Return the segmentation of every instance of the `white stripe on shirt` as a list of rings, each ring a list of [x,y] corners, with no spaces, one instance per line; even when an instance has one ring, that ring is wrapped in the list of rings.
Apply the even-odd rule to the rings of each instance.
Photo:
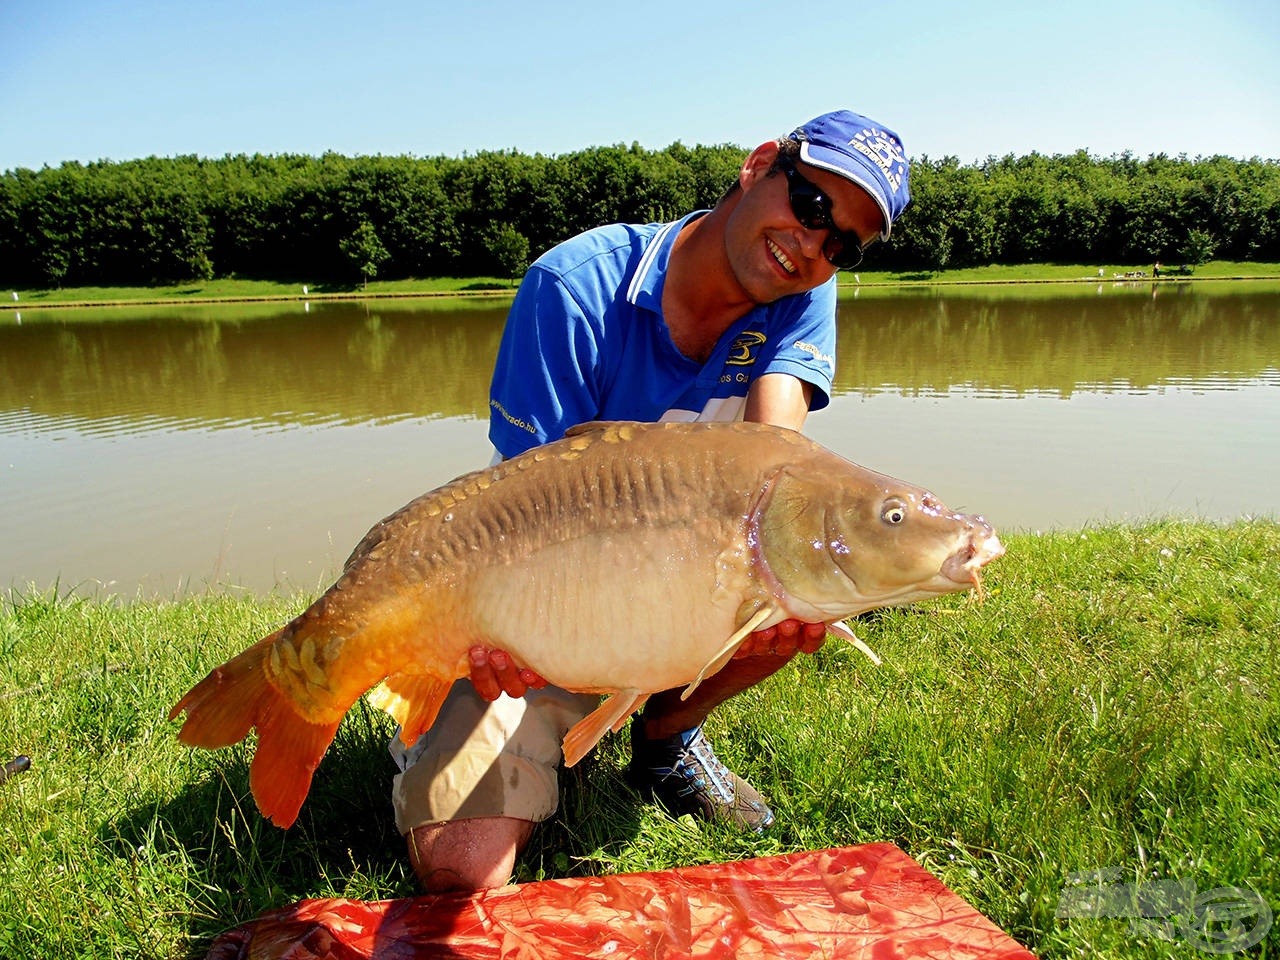
[[[643,284],[644,279],[658,253],[662,249],[666,235],[677,225],[679,221],[674,221],[667,224],[654,236],[644,253],[627,291],[627,300],[634,303],[637,296]]]

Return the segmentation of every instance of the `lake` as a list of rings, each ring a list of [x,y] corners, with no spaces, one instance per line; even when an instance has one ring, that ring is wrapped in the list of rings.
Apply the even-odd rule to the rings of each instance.
[[[487,387],[507,304],[413,300],[5,311],[0,322],[0,586],[154,597],[228,586],[260,591],[325,587],[368,527],[415,496],[489,460]],[[810,417],[806,433],[850,459],[930,488],[951,507],[985,514],[1000,531],[1046,530],[1169,516],[1224,520],[1280,513],[1280,292],[1264,283],[1109,283],[1062,286],[863,288],[841,304],[836,392],[830,407]]]

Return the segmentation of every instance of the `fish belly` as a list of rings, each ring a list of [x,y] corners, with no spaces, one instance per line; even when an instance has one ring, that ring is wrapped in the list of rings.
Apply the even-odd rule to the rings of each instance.
[[[735,523],[702,520],[689,524],[665,524],[600,531],[569,541],[551,544],[534,553],[481,572],[473,581],[472,598],[477,626],[495,648],[504,649],[556,685],[579,691],[639,690],[653,692],[690,683],[722,647],[737,627],[743,600],[753,587],[748,556]]]

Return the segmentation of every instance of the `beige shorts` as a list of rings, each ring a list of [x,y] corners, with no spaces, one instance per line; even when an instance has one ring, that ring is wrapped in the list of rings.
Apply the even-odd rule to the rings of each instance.
[[[396,734],[390,750],[403,771],[394,778],[392,796],[398,830],[405,835],[415,827],[457,819],[503,816],[538,822],[549,818],[559,806],[558,768],[563,759],[561,743],[568,730],[599,705],[599,696],[572,693],[553,687],[530,691],[521,699],[503,695],[491,703],[479,698],[468,679],[455,682],[430,732],[411,747],[405,749]]]

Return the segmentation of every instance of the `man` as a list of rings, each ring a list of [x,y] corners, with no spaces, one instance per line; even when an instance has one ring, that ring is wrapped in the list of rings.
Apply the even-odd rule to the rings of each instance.
[[[492,382],[490,439],[503,458],[561,437],[568,428],[589,420],[753,420],[799,429],[809,411],[827,405],[834,370],[836,270],[856,266],[865,247],[889,236],[892,223],[908,203],[908,163],[897,135],[862,115],[838,110],[802,125],[787,138],[759,145],[743,163],[737,180],[714,207],[668,224],[612,225],[583,233],[543,254],[525,276],[509,314]],[[471,682],[456,683],[431,733],[408,751],[392,748],[403,772],[396,778],[392,802],[416,872],[428,891],[504,885],[534,826],[557,809],[561,737],[599,701],[553,688],[501,651],[473,649]],[[726,820],[759,832],[775,818],[758,792],[719,761],[701,729],[710,709],[780,669],[797,651],[813,652],[823,643],[824,625],[790,621],[751,636],[731,662],[681,702],[679,689],[655,694],[631,724],[632,757],[627,779],[673,811]]]

